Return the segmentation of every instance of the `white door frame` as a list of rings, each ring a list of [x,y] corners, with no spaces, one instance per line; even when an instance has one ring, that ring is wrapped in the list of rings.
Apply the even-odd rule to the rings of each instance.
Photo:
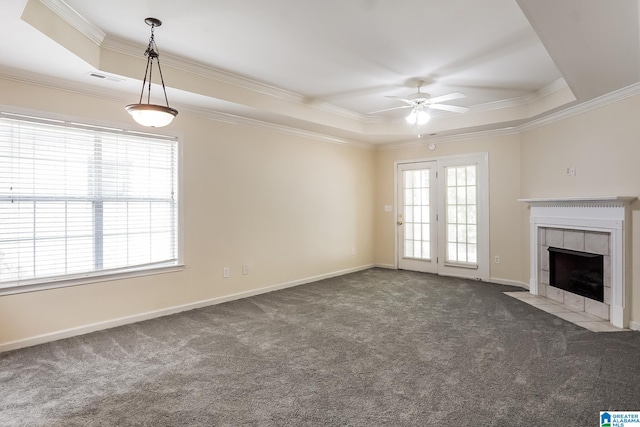
[[[439,219],[438,226],[438,274],[471,278],[485,281],[489,280],[490,261],[489,242],[490,237],[489,228],[489,183],[488,152],[461,155],[433,157],[398,161],[394,161],[394,231],[395,267],[399,266],[398,227],[396,223],[399,214],[398,195],[398,165],[415,163],[436,161],[439,176],[438,183],[438,196],[437,206]],[[478,168],[477,172],[478,186],[478,263],[477,268],[471,268],[445,263],[445,229],[446,223],[445,209],[446,193],[443,189],[445,167],[466,164],[476,164]]]
[[[406,207],[407,201],[403,192],[406,190],[403,177],[405,171],[422,170],[429,170],[429,185],[428,189],[429,201],[429,216],[428,220],[430,237],[429,240],[429,258],[425,259],[421,257],[401,257],[397,255],[398,258],[397,267],[410,270],[423,272],[436,273],[438,267],[436,262],[438,255],[437,247],[438,243],[438,231],[436,218],[437,213],[434,207],[437,206],[437,181],[436,177],[438,165],[436,161],[430,161],[426,162],[416,162],[398,163],[396,167],[397,181],[399,188],[396,189],[396,203],[398,210]],[[404,241],[407,234],[407,225],[406,210],[403,212],[398,211],[396,218],[396,237],[397,241],[396,246],[399,252],[405,253]]]

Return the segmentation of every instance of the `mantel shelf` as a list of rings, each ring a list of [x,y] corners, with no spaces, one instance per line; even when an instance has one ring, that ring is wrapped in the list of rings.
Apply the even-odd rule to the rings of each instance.
[[[609,306],[609,319],[611,324],[619,328],[625,328],[629,326],[630,310],[625,301],[629,301],[631,289],[631,279],[629,259],[631,236],[631,204],[638,198],[634,196],[601,196],[597,197],[531,198],[518,200],[529,204],[530,218],[530,292],[534,295],[546,295],[547,287],[554,287],[543,281],[542,259],[540,254],[544,252],[547,235],[540,232],[546,229],[562,230],[562,244],[556,247],[584,251],[587,233],[592,233],[596,236],[608,236],[608,248],[610,259],[610,301],[602,303]],[[572,243],[567,247],[564,242],[567,237]]]
[[[610,206],[614,207],[623,206],[627,206],[638,198],[635,196],[601,196],[597,197],[573,197],[551,198],[536,198],[518,199],[519,202],[527,203],[533,206]]]

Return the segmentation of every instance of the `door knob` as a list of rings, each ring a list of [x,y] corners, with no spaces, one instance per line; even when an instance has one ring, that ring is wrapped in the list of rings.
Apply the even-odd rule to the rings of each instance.
[[[399,221],[397,223],[398,226],[403,225],[403,222]]]

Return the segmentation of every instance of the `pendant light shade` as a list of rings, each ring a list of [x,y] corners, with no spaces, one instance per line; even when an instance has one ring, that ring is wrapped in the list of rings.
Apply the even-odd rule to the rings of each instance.
[[[127,105],[125,109],[133,118],[136,122],[143,126],[152,127],[162,127],[171,123],[174,118],[179,112],[175,109],[169,107],[169,105],[159,59],[159,55],[154,36],[154,28],[163,25],[161,21],[155,18],[146,18],[145,21],[151,28],[151,35],[148,46],[145,52],[147,59],[147,63],[139,103]],[[150,103],[152,76],[153,73],[154,61],[157,65],[158,71],[160,75],[166,106],[154,104]],[[146,86],[147,89],[146,103],[142,103],[144,96]]]
[[[430,121],[431,117],[429,113],[425,111],[422,106],[415,106],[410,113],[406,118],[406,121],[410,124],[419,125],[423,125]]]
[[[162,127],[171,123],[174,118],[178,113],[178,111],[172,108],[159,105],[149,104],[130,104],[125,107],[126,111],[132,116],[135,121],[141,125],[149,127]]]

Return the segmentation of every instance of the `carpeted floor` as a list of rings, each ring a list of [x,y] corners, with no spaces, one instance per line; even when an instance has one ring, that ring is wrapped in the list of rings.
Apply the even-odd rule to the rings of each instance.
[[[357,426],[596,426],[600,410],[640,410],[640,332],[593,333],[501,293],[518,288],[411,272],[373,269],[290,289],[16,351],[0,354],[0,426]]]

